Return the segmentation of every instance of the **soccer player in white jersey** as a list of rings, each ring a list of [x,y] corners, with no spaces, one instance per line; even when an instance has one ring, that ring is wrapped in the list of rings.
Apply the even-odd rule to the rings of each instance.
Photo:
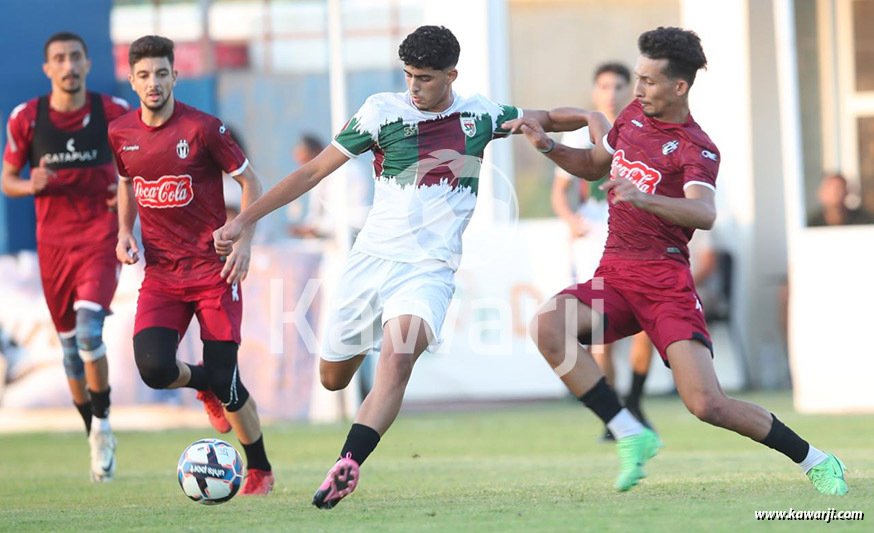
[[[524,111],[512,106],[499,105],[478,94],[465,99],[452,90],[460,48],[455,36],[445,27],[423,26],[405,38],[399,48],[408,87],[408,92],[373,94],[321,154],[287,177],[213,235],[218,253],[228,254],[234,241],[262,217],[302,195],[347,161],[369,150],[374,153],[375,190],[373,207],[350,253],[339,285],[323,343],[320,366],[321,383],[332,391],[346,387],[370,350],[380,350],[373,387],[360,407],[338,460],[313,497],[314,506],[330,509],[357,487],[360,467],[396,418],[412,368],[420,354],[439,345],[442,324],[455,288],[454,276],[461,259],[461,237],[476,204],[481,157],[486,146],[492,139],[510,134],[499,125],[524,115],[533,119],[547,131],[570,131],[588,124],[601,137],[610,127],[603,114],[565,107],[550,111]]]

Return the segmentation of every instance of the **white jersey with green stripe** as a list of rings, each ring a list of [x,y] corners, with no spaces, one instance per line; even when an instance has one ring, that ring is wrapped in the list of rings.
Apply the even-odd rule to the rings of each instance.
[[[435,113],[418,110],[407,93],[379,93],[370,97],[337,135],[331,144],[352,159],[369,150],[373,151],[375,188],[373,206],[353,248],[369,255],[401,262],[416,262],[433,259],[445,262],[454,270],[459,267],[462,251],[462,234],[469,222],[476,204],[479,177],[484,149],[492,139],[505,136],[509,133],[499,127],[502,123],[522,116],[522,109],[498,104],[478,94],[466,99],[454,93],[452,104],[444,111]]]

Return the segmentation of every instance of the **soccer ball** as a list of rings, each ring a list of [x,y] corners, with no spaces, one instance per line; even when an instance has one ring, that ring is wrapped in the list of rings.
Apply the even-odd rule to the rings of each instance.
[[[243,476],[243,463],[240,455],[233,446],[222,440],[209,438],[196,441],[184,450],[179,460],[177,468],[178,481],[183,491],[191,500],[208,505],[224,503],[234,497],[240,487]]]

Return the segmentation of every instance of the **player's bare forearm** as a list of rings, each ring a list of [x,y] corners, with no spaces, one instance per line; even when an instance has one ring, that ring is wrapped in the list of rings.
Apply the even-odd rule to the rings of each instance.
[[[532,118],[538,122],[546,132],[556,132],[573,131],[588,125],[593,121],[597,122],[601,120],[598,116],[602,117],[605,122],[606,118],[600,113],[579,108],[569,107],[560,107],[548,111],[540,110],[524,110],[523,115],[528,118]],[[607,129],[609,131],[609,121]]]
[[[132,234],[135,221],[137,215],[134,197],[133,183],[128,180],[120,180],[118,190],[118,200],[117,205],[119,221],[119,236],[126,236]]]
[[[706,230],[710,230],[715,222],[716,216],[716,211],[714,203],[702,198],[673,198],[661,195],[654,195],[644,194],[640,202],[635,203],[636,207],[657,215],[680,226]]]
[[[315,158],[284,178],[248,207],[243,210],[236,220],[241,223],[244,227],[253,225],[263,217],[277,209],[295,200],[313,188],[323,179],[350,159],[330,144]]]
[[[245,210],[260,198],[262,194],[262,182],[250,163],[243,173],[233,177],[241,186],[242,191],[241,198],[241,209]],[[250,224],[244,231],[241,237],[242,242],[250,243],[254,237],[255,229],[255,224]]]
[[[592,149],[575,149],[556,142],[548,137],[542,125],[536,117],[523,116],[525,117],[504,122],[501,127],[513,133],[523,133],[529,142],[539,151],[544,154],[564,170],[572,175],[592,181],[598,180],[608,172],[612,157],[600,141]],[[593,122],[598,133],[604,129],[606,119],[596,118]]]
[[[589,181],[597,181],[606,175],[610,168],[610,156],[600,144],[591,149],[576,149],[556,142],[554,148],[546,156],[557,165],[570,174]]]
[[[18,197],[31,196],[33,192],[31,184],[29,180],[22,179],[20,176],[20,168],[14,166],[4,161],[2,168],[2,193],[9,197]]]

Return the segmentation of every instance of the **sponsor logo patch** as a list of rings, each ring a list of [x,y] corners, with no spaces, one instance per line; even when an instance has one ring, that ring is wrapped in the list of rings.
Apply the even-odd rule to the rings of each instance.
[[[621,149],[616,151],[613,157],[610,174],[611,179],[623,178],[629,180],[641,191],[647,194],[655,194],[658,185],[662,178],[661,172],[639,161],[630,161],[626,158],[624,150]]]
[[[135,196],[139,204],[144,207],[157,208],[168,208],[183,207],[189,204],[193,199],[192,177],[188,175],[180,176],[164,176],[154,181],[148,181],[139,176],[133,178]]]
[[[711,152],[707,150],[702,150],[701,155],[704,157],[713,161],[718,161],[718,155],[715,153]]]
[[[95,149],[82,151],[78,151],[75,146],[75,138],[70,138],[66,144],[67,152],[61,152],[43,155],[46,165],[54,165],[67,163],[86,162],[97,160],[99,150]]]

